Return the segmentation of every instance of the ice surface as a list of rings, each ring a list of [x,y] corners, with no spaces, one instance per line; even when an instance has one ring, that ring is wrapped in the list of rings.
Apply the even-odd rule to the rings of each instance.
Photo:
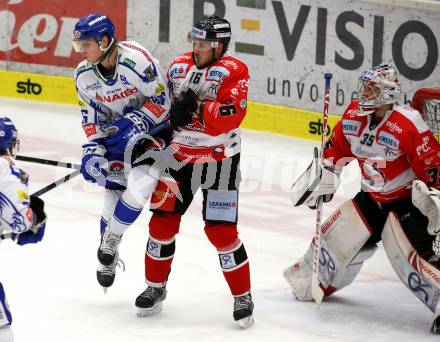
[[[125,273],[118,272],[114,286],[104,295],[96,280],[96,252],[99,241],[99,221],[103,191],[78,177],[44,195],[49,218],[44,241],[37,245],[20,247],[7,240],[0,245],[0,279],[5,287],[14,319],[13,326],[16,342],[43,341],[71,342],[156,341],[365,341],[430,341],[439,340],[428,332],[431,313],[401,284],[388,262],[382,248],[365,265],[355,283],[326,300],[318,310],[314,304],[296,302],[282,276],[283,270],[304,253],[314,233],[315,213],[307,208],[292,208],[287,190],[311,159],[314,143],[266,133],[244,131],[242,159],[243,181],[241,187],[239,215],[239,230],[250,257],[255,325],[247,330],[240,330],[232,320],[233,301],[219,267],[217,252],[204,235],[201,214],[201,197],[199,193],[182,222],[173,266],[168,285],[168,295],[161,313],[153,317],[137,318],[134,303],[136,296],[144,290],[144,256],[150,213],[147,209],[125,235],[119,252],[128,267]],[[8,115],[18,127],[21,139],[21,154],[38,157],[68,161],[78,161],[85,138],[80,126],[82,117],[76,107],[6,99],[0,99],[0,115]],[[68,170],[25,163],[19,164],[31,173],[31,189],[35,191],[65,174]],[[358,190],[357,166],[353,165],[343,172],[344,182],[333,202],[325,205],[324,217]]]

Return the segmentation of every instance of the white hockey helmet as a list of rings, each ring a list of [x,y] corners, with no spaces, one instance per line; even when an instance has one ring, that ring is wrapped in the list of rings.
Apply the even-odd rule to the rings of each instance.
[[[359,115],[367,115],[372,113],[375,109],[384,105],[396,103],[401,90],[400,82],[398,79],[398,75],[396,70],[392,65],[382,64],[368,69],[362,72],[359,78]]]

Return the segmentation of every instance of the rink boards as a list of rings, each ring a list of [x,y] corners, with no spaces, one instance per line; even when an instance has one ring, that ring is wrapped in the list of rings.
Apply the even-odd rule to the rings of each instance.
[[[297,108],[285,107],[254,102],[249,102],[247,115],[241,127],[254,130],[263,131],[286,135],[298,138],[314,140],[320,140],[322,132],[322,114]],[[76,104],[77,100],[75,87],[73,78],[32,73],[0,70],[0,84],[2,84],[2,89],[0,96],[16,98],[20,99],[33,100],[66,104]],[[327,131],[327,135],[334,126],[339,116],[329,115],[329,128]],[[9,113],[2,113],[6,115]]]

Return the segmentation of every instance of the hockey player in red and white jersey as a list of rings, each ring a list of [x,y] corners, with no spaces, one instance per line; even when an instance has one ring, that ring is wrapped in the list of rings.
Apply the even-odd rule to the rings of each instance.
[[[388,65],[380,65],[364,71],[359,80],[359,99],[350,104],[334,128],[324,150],[321,165],[312,165],[321,168],[321,176],[317,179],[310,179],[309,172],[304,173],[292,188],[292,198],[295,205],[305,204],[313,208],[319,196],[324,196],[324,201],[330,201],[338,186],[341,169],[353,159],[357,160],[361,171],[361,191],[351,200],[345,203],[333,213],[321,227],[321,244],[317,277],[326,297],[352,283],[366,258],[370,258],[377,248],[376,244],[382,240],[386,252],[394,269],[406,286],[434,312],[439,313],[440,272],[435,263],[440,256],[440,223],[439,218],[440,202],[438,189],[440,185],[440,146],[419,112],[408,106],[397,105],[396,100],[401,91],[396,69]],[[311,245],[303,257],[285,271],[284,275],[298,300],[312,300],[311,289],[313,249]],[[433,332],[440,332],[439,322],[433,322]],[[416,284],[425,283],[423,291],[417,290]]]
[[[237,226],[238,192],[240,180],[239,162],[240,158],[240,125],[246,113],[249,75],[247,66],[241,61],[230,55],[228,49],[231,33],[229,22],[216,16],[202,18],[193,28],[189,36],[193,46],[193,51],[181,55],[175,58],[168,71],[169,86],[173,93],[173,101],[170,111],[170,120],[174,130],[171,146],[172,154],[168,178],[161,178],[152,199],[153,213],[149,226],[150,237],[147,246],[145,260],[145,274],[148,287],[136,300],[139,316],[149,315],[159,311],[166,294],[165,286],[170,272],[175,249],[175,237],[179,230],[181,219],[192,201],[196,191],[201,187],[203,194],[203,218],[205,222],[205,232],[209,240],[217,249],[222,270],[227,283],[234,298],[233,318],[241,327],[246,328],[252,324],[253,304],[250,289],[249,263],[245,248],[238,236]]]

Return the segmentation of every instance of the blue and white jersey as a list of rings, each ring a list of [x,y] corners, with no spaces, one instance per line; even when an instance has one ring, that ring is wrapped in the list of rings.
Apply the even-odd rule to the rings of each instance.
[[[28,174],[15,166],[13,161],[10,157],[2,156],[0,158],[0,233],[5,232],[21,233],[30,230],[34,223],[34,217],[32,209],[30,207],[30,202],[28,192]]]
[[[135,42],[129,41],[117,42],[118,55],[115,73],[112,78],[105,78],[100,72],[98,67],[86,61],[80,63],[75,72],[75,80],[82,116],[82,126],[89,141],[105,138],[109,135],[105,130],[106,126],[121,118],[127,113],[134,112],[147,121],[150,129],[164,121],[167,117],[170,106],[170,99],[165,76],[158,63],[146,49]]]

